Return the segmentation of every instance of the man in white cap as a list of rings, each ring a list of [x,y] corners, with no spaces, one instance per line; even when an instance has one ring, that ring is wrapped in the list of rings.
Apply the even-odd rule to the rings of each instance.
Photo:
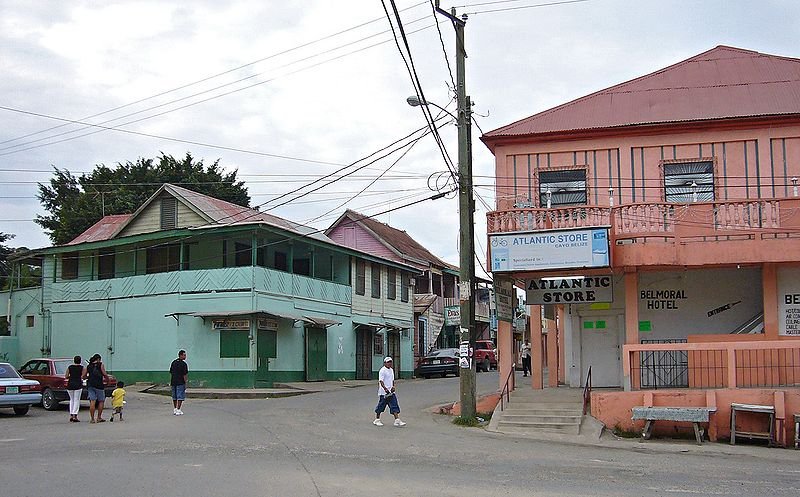
[[[379,389],[378,387],[379,401],[375,409],[376,417],[372,424],[379,426],[383,426],[380,417],[388,405],[390,412],[395,417],[394,426],[401,427],[407,425],[399,417],[400,410],[395,389],[394,382],[393,362],[391,357],[386,356],[384,360],[383,365],[379,372]]]

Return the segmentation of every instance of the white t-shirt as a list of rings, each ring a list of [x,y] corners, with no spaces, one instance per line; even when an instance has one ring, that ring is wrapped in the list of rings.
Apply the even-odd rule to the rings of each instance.
[[[386,395],[386,391],[384,389],[380,384],[380,381],[383,381],[383,383],[388,390],[391,391],[394,381],[394,373],[392,368],[388,368],[384,366],[380,369],[379,374],[378,395]]]
[[[522,352],[521,357],[526,358],[530,357],[531,353],[531,347],[530,345],[524,344],[522,347]]]

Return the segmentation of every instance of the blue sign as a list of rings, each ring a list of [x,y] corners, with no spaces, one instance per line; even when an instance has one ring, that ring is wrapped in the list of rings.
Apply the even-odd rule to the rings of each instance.
[[[595,228],[591,229],[548,231],[489,235],[491,272],[527,271],[538,270],[609,267],[610,263],[608,228]]]

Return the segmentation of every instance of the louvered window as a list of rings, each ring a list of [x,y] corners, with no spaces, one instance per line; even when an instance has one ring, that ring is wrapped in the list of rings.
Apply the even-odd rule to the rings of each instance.
[[[357,295],[365,295],[366,271],[365,267],[366,267],[364,260],[356,260],[356,274],[355,291]]]
[[[548,191],[550,199],[550,206],[555,207],[573,205],[586,205],[587,201],[586,178],[586,171],[583,169],[571,169],[573,170],[545,171],[539,173],[539,185],[540,207],[546,208],[548,204]]]
[[[371,298],[381,298],[381,267],[376,263],[371,263]]]
[[[397,280],[396,273],[396,269],[392,268],[387,268],[387,298],[390,300],[396,300]]]
[[[714,200],[714,177],[712,161],[692,161],[694,162],[671,163],[663,165],[664,176],[665,202],[670,203],[709,202]]]
[[[175,198],[170,197],[161,199],[161,205],[160,228],[163,229],[175,229],[177,226],[177,201]]]

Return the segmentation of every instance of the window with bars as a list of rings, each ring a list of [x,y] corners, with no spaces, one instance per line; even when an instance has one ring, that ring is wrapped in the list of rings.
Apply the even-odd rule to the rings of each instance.
[[[177,200],[173,197],[166,197],[161,199],[160,206],[160,229],[175,229],[177,226]]]
[[[543,171],[538,174],[539,186],[540,207],[548,207],[548,195],[550,207],[554,207],[574,205],[586,205],[587,201],[586,176],[586,169],[572,169],[568,170]]]
[[[714,200],[714,180],[713,161],[695,161],[663,164],[665,198],[665,202],[670,203],[708,202]]]
[[[115,250],[112,248],[104,248],[99,250],[98,259],[98,279],[110,279],[115,277]]]
[[[63,254],[61,257],[61,276],[62,280],[78,279],[79,257],[79,252],[69,252]]]

